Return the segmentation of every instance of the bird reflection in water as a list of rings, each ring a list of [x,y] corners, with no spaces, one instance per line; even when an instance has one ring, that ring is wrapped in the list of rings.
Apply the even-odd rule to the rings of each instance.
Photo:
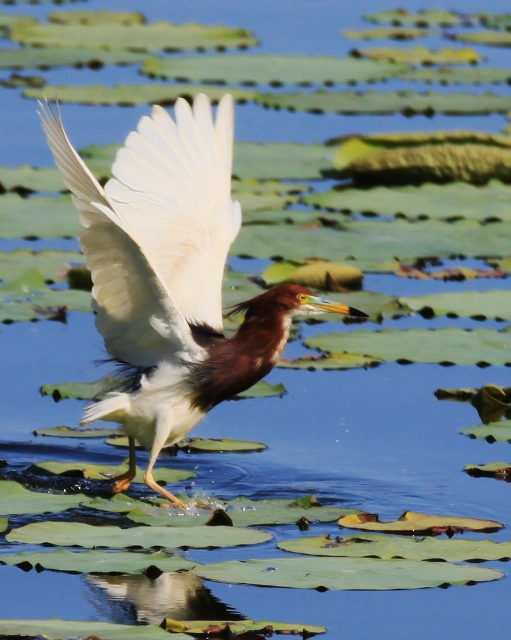
[[[84,579],[90,594],[88,599],[102,617],[119,624],[132,624],[136,622],[144,624],[160,624],[165,617],[180,620],[210,619],[215,620],[242,620],[243,616],[213,596],[198,577],[188,572],[174,573],[164,573],[152,581],[143,575],[104,575],[98,576],[88,575]]]

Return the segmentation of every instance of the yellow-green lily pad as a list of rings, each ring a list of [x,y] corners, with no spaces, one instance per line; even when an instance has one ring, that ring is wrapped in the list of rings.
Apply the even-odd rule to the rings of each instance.
[[[464,469],[468,474],[474,477],[493,477],[500,480],[511,481],[511,463],[509,463],[499,461],[485,464],[477,465],[470,464],[465,466]]]
[[[501,442],[511,442],[511,420],[500,420],[502,421],[493,422],[463,429],[461,433],[475,439],[485,439],[488,443]]]
[[[56,494],[39,491],[29,491],[17,482],[6,480],[0,480],[0,514],[5,515],[32,514],[52,513],[59,512],[78,507],[87,497],[82,494]]]
[[[239,637],[257,637],[251,635],[256,633],[258,637],[271,637],[275,634],[280,635],[300,636],[306,638],[326,632],[326,627],[299,624],[283,623],[271,621],[255,621],[246,619],[238,621],[204,620],[205,621],[195,620],[191,621],[175,620],[166,617],[162,623],[162,628],[173,633],[182,632],[192,635],[204,636],[213,636],[234,638]]]
[[[397,9],[395,10],[384,10],[369,14],[364,15],[364,19],[374,23],[389,23],[395,26],[414,25],[418,27],[427,27],[431,26],[448,27],[456,26],[461,23],[463,19],[461,15],[457,13],[440,9],[427,9],[416,12],[410,12],[404,9]]]
[[[71,637],[82,638],[88,638],[97,637],[103,640],[164,640],[169,637],[167,632],[157,625],[140,626],[116,624],[104,622],[96,622],[52,619],[30,620],[0,619],[0,627],[4,635],[19,637],[31,637],[44,635],[44,637],[53,640],[67,640]],[[172,636],[172,640],[191,640],[189,635],[179,633]]]
[[[45,429],[40,429],[33,431],[34,435],[41,436],[68,438],[77,438],[81,439],[113,437],[122,433],[121,431],[107,428],[73,428],[66,426],[58,426]]]
[[[369,58],[376,61],[387,61],[395,63],[401,62],[402,63],[431,65],[435,64],[448,65],[455,65],[467,63],[471,64],[475,64],[482,61],[483,57],[473,50],[469,48],[454,49],[452,48],[444,48],[437,51],[433,51],[423,46],[419,46],[412,48],[401,48],[379,47],[363,49],[355,49],[350,53],[355,57]]]

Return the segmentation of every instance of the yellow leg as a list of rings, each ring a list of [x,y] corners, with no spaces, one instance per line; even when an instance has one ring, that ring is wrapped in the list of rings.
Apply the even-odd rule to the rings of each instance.
[[[129,446],[129,466],[126,472],[112,479],[115,483],[112,489],[113,494],[124,492],[129,488],[136,473],[136,451],[134,438],[130,437],[128,438]]]
[[[146,471],[144,478],[144,482],[148,487],[161,495],[166,499],[174,503],[179,507],[183,509],[187,509],[187,505],[182,501],[171,493],[159,485],[154,479],[150,471]]]

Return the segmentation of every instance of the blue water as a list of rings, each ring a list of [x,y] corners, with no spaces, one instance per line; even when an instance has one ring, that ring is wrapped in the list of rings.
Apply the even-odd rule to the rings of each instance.
[[[374,369],[339,372],[301,372],[274,370],[267,380],[284,383],[288,392],[283,398],[224,403],[211,412],[195,431],[195,436],[238,438],[266,442],[270,449],[253,455],[181,455],[161,462],[198,471],[193,488],[226,498],[241,495],[256,497],[299,495],[305,493],[379,514],[382,520],[393,519],[406,510],[489,518],[510,524],[509,484],[470,477],[461,470],[465,464],[509,459],[510,445],[474,441],[459,434],[460,429],[480,422],[470,405],[437,401],[432,392],[439,387],[478,387],[489,382],[509,386],[509,368],[387,364]],[[508,576],[495,583],[466,587],[395,592],[315,592],[206,583],[209,611],[223,609],[255,619],[295,621],[328,626],[328,638],[350,637],[354,640],[462,637],[471,640],[489,636],[506,637],[511,590]],[[34,438],[32,430],[61,424],[77,426],[83,406],[79,401],[55,402],[38,394],[39,385],[58,381],[91,380],[101,375],[92,362],[105,356],[91,314],[71,313],[67,325],[51,322],[0,325],[0,456],[17,469],[51,457],[120,463],[126,454],[96,441],[83,443]],[[124,0],[122,10],[142,10],[150,20],[193,21],[221,23],[253,29],[261,41],[261,52],[345,55],[352,46],[377,46],[386,42],[355,43],[339,37],[340,29],[368,27],[361,14],[391,7],[388,2],[363,0],[355,4],[328,0],[234,1],[186,0],[164,3],[153,0]],[[183,612],[188,604],[178,598],[183,585],[120,578],[91,581],[84,577],[47,572],[38,573],[0,566],[1,593],[0,617],[86,619],[133,623],[160,620],[173,608]],[[314,142],[351,132],[454,129],[461,128],[498,132],[507,122],[504,116],[451,117],[355,116],[292,114],[248,105],[237,107],[237,140]],[[18,90],[1,90],[0,165],[49,165],[52,160],[35,114],[35,102],[22,99]],[[77,147],[123,140],[147,107],[122,108],[63,105],[64,119]],[[455,283],[423,282],[375,275],[366,277],[365,289],[397,295],[416,295],[434,292],[510,288],[510,280]],[[43,73],[49,83],[142,82],[134,68],[111,67],[99,72],[62,69]],[[267,557],[281,554],[271,542],[259,548],[187,552],[190,558],[210,562],[232,558]],[[440,319],[430,322],[416,317],[385,321],[383,327],[498,326],[492,322]],[[75,248],[75,241],[0,241],[0,249]],[[508,2],[475,3],[458,1],[443,5],[443,9],[508,11]],[[510,51],[476,47],[494,67],[511,64]],[[50,5],[2,7],[5,11],[43,16],[55,6]],[[93,0],[69,8],[121,8],[112,0]],[[305,326],[302,337],[327,330],[344,330],[340,324]],[[234,267],[261,272],[262,261],[232,260]],[[300,536],[293,526],[274,530],[279,539]],[[390,90],[404,88],[404,82],[394,81],[371,88]],[[337,525],[323,525],[309,533],[337,532]],[[449,46],[441,37],[417,44]],[[423,1],[405,3],[408,10],[423,8]],[[288,356],[302,349],[297,342],[288,346]],[[501,85],[490,90],[508,94],[509,86]],[[508,564],[487,563],[508,573]],[[407,88],[438,90],[411,83]],[[508,539],[507,529],[492,538]],[[189,588],[191,594],[203,593],[197,585]]]

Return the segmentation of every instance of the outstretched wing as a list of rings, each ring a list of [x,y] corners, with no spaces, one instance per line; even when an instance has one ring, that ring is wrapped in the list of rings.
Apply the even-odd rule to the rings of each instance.
[[[221,329],[221,282],[228,249],[240,226],[241,216],[239,205],[230,200],[230,182],[232,158],[233,112],[231,95],[223,97],[214,123],[209,100],[202,95],[196,98],[193,112],[183,99],[176,104],[176,124],[161,107],[153,107],[151,118],[143,117],[137,131],[129,135],[125,147],[119,151],[113,170],[115,177],[103,189],[89,171],[70,143],[60,121],[47,105],[41,105],[43,125],[57,164],[80,212],[80,219],[84,229],[79,237],[94,283],[93,294],[98,326],[110,355],[135,365],[148,366],[173,357],[178,352],[201,358],[204,352],[193,339],[188,322],[206,323],[217,329]]]

